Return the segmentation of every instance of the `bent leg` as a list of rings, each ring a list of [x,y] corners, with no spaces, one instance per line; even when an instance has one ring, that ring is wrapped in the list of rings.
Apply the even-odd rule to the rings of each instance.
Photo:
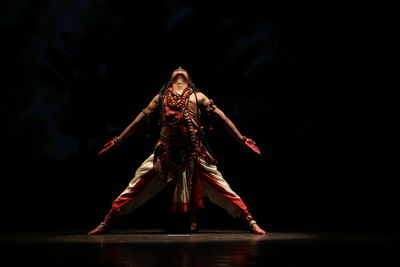
[[[122,216],[128,214],[137,208],[141,206],[156,194],[164,189],[167,184],[160,179],[159,178],[153,166],[153,160],[154,154],[151,154],[142,164],[137,170],[133,179],[129,183],[125,190],[113,201],[112,206],[109,212],[106,216],[106,220],[114,221],[118,219]]]
[[[203,189],[203,195],[209,198],[210,201],[223,208],[234,218],[238,218],[243,221],[250,225],[251,224],[256,223],[253,217],[250,213],[247,206],[242,200],[239,195],[234,192],[218,170],[216,166],[217,165],[209,164],[202,159],[200,159],[200,175],[202,183]]]

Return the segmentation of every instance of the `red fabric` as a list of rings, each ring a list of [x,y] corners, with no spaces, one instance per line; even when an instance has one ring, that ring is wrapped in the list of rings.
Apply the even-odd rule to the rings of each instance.
[[[190,198],[190,202],[173,202],[172,205],[172,211],[175,212],[188,212],[192,210],[198,210],[204,207],[203,196],[202,186],[199,174],[198,162],[194,158],[194,165],[195,163],[193,177],[192,183],[193,181],[193,186],[191,192]],[[174,189],[173,187],[172,190]]]
[[[172,211],[175,212],[189,212],[190,210],[190,203],[180,202],[173,202],[172,205]]]
[[[156,175],[155,170],[151,169],[141,177],[138,181],[130,190],[130,191],[123,194],[116,199],[112,204],[112,209],[118,209],[129,202],[134,199],[137,194],[142,191],[145,187]]]
[[[210,175],[206,171],[201,165],[197,165],[197,170],[195,166],[195,172],[193,178],[193,185],[194,185],[191,197],[191,202],[189,203],[177,202],[173,203],[172,208],[173,212],[188,212],[192,209],[196,210],[200,209],[204,207],[203,196],[203,190],[201,182],[201,179],[203,179],[215,189],[220,195],[224,197],[230,202],[237,206],[243,210],[243,214],[242,218],[244,221],[247,214],[251,216],[245,203],[236,195],[228,191],[222,186]]]
[[[194,164],[195,164],[194,168],[193,183],[194,187],[193,189],[192,200],[193,208],[196,209],[200,209],[204,207],[203,198],[203,190],[200,178],[200,164],[198,160],[199,159],[193,159],[195,160]]]
[[[246,140],[244,144],[248,147],[253,151],[258,154],[262,154],[261,153],[258,147],[257,147],[255,142],[251,139],[250,138],[246,138]]]
[[[223,196],[230,202],[236,205],[242,209],[243,211],[247,212],[247,207],[243,201],[238,197],[234,194],[228,191],[217,182],[216,181],[213,177],[208,174],[204,168],[205,167],[200,166],[200,176],[209,184],[215,189],[216,189],[219,194]]]

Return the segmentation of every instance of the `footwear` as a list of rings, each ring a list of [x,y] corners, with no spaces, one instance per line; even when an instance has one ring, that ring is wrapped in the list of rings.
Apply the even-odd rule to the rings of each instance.
[[[102,222],[101,224],[96,227],[96,228],[89,232],[88,231],[88,235],[96,235],[108,233],[108,229],[105,223]]]
[[[250,232],[256,234],[266,234],[268,233],[261,228],[261,227],[256,224],[258,223],[252,223],[250,226]]]

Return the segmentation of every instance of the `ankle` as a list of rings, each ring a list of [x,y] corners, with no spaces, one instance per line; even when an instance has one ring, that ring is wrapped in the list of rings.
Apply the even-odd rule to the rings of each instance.
[[[198,232],[199,231],[198,227],[197,222],[192,222],[190,225],[190,232]]]
[[[256,221],[253,219],[248,222],[248,226],[251,230],[256,224],[257,226],[257,221]]]

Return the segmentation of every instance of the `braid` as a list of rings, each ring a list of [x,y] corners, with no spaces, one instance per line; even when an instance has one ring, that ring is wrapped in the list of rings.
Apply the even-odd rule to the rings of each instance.
[[[169,81],[165,83],[164,84],[161,88],[159,92],[159,97],[160,103],[162,103],[162,99],[163,97],[166,93],[168,89],[171,85],[171,81]]]

